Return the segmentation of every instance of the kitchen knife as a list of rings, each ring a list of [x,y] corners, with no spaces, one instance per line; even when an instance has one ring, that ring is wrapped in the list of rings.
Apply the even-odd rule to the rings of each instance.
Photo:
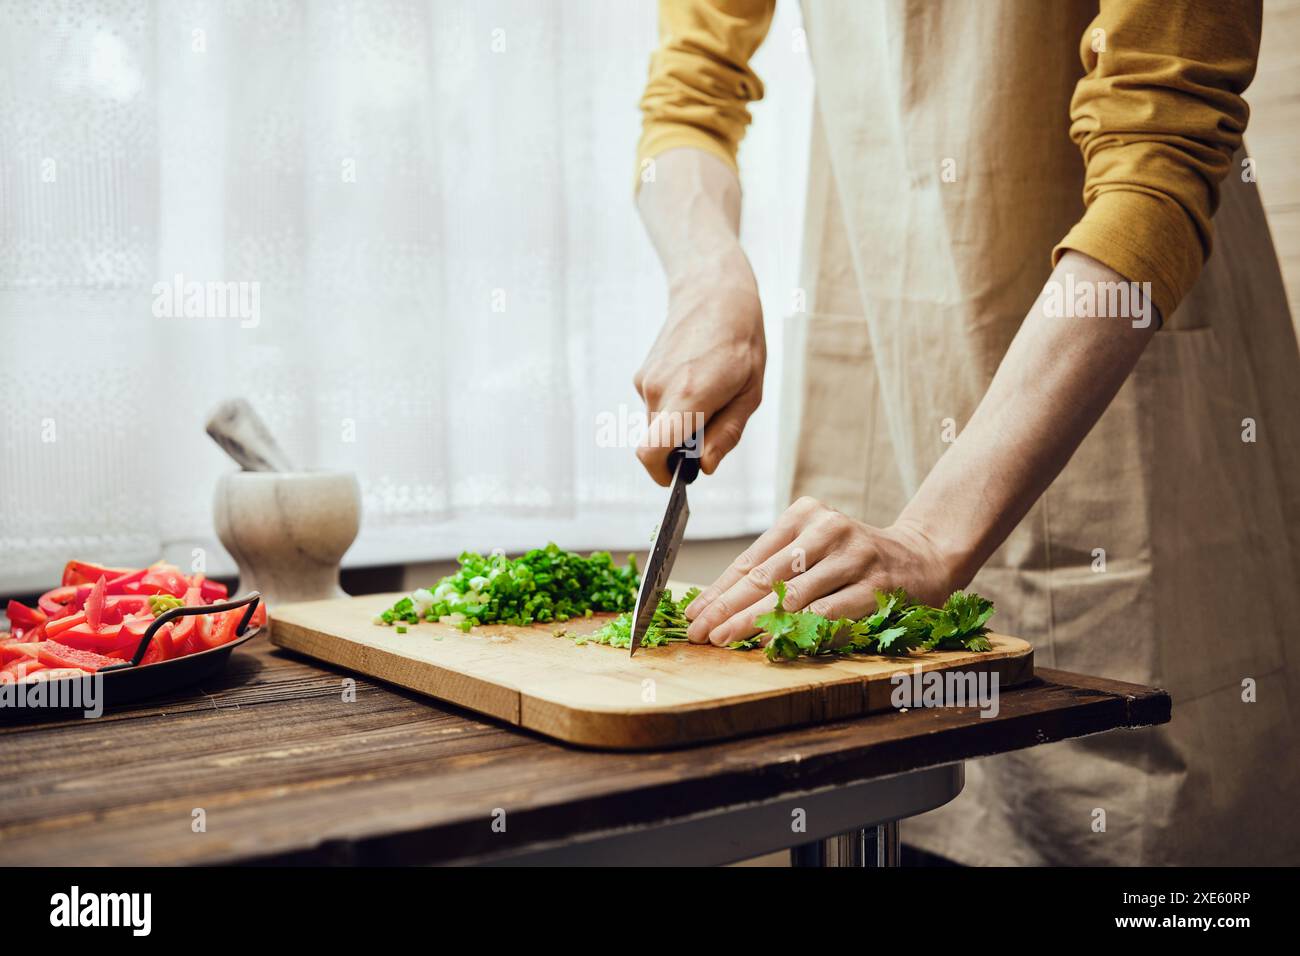
[[[698,452],[678,448],[671,453],[668,463],[673,476],[667,507],[657,530],[635,604],[629,656],[634,655],[652,620],[675,560],[689,516],[686,486],[695,480],[699,472]]]

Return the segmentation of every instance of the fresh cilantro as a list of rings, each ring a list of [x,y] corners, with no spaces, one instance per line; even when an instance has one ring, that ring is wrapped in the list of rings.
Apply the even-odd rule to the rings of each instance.
[[[987,631],[986,624],[993,614],[993,603],[976,594],[957,591],[950,596],[943,607],[934,612],[935,619],[925,644],[926,650],[955,650],[986,651],[992,648],[985,635]]]
[[[790,612],[784,609],[786,583],[779,581],[774,584],[777,601],[776,609],[756,617],[755,624],[762,629],[758,636],[728,644],[734,650],[751,650],[766,642],[765,652],[768,659],[774,661],[855,653],[906,656],[912,651],[964,649],[983,653],[992,649],[985,626],[994,611],[992,602],[973,593],[955,592],[940,609],[912,601],[902,588],[876,593],[877,608],[873,613],[857,621],[846,619],[831,620],[809,611]]]
[[[787,589],[784,581],[776,581],[774,587],[777,598],[777,605],[773,610],[755,618],[755,622],[769,639],[765,651],[768,660],[791,660],[801,656],[819,656],[831,652],[842,622],[831,622],[819,615],[808,611],[792,612],[783,609]]]
[[[699,588],[690,588],[679,601],[674,600],[670,589],[661,592],[653,617],[639,646],[645,648],[656,647],[685,641],[688,621],[685,615],[685,609],[699,593]],[[632,614],[626,613],[612,620],[591,634],[583,635],[570,635],[576,644],[594,643],[629,649],[631,644]]]

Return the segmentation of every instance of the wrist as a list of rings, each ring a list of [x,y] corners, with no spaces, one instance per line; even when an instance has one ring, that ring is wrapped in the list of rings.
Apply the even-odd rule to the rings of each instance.
[[[670,300],[726,291],[757,292],[757,286],[748,260],[737,238],[733,236],[721,235],[710,241],[692,243],[688,254],[678,255],[664,262],[665,276]]]
[[[925,522],[905,509],[889,530],[908,544],[923,560],[929,568],[931,577],[941,583],[945,597],[954,591],[966,588],[971,582],[982,563],[982,559],[975,548],[957,537],[941,534],[932,523]]]

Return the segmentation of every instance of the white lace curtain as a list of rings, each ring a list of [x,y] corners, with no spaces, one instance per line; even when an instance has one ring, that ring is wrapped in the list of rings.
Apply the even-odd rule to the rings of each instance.
[[[653,2],[153,2],[0,3],[0,503],[0,592],[46,585],[70,555],[131,564],[208,548],[211,572],[231,568],[211,532],[212,485],[232,465],[202,431],[205,414],[222,397],[247,396],[301,467],[356,470],[362,483],[365,519],[348,564],[431,559],[469,548],[515,550],[553,539],[569,548],[644,546],[663,499],[626,447],[608,446],[608,426],[640,414],[630,378],[663,319],[664,284],[631,204],[638,101],[656,31]],[[796,279],[812,86],[793,5],[785,6],[755,64],[770,88],[745,148],[746,241],[763,286],[770,335],[769,401],[724,469],[693,489],[693,536],[751,533],[772,515],[780,325]],[[197,317],[159,293],[175,283],[247,283],[257,290],[257,314],[220,305]]]

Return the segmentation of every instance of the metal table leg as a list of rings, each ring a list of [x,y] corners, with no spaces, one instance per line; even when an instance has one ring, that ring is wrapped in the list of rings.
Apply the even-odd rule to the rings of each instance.
[[[794,847],[790,851],[792,866],[833,867],[894,867],[899,865],[899,821],[893,820],[872,827],[862,828]]]

